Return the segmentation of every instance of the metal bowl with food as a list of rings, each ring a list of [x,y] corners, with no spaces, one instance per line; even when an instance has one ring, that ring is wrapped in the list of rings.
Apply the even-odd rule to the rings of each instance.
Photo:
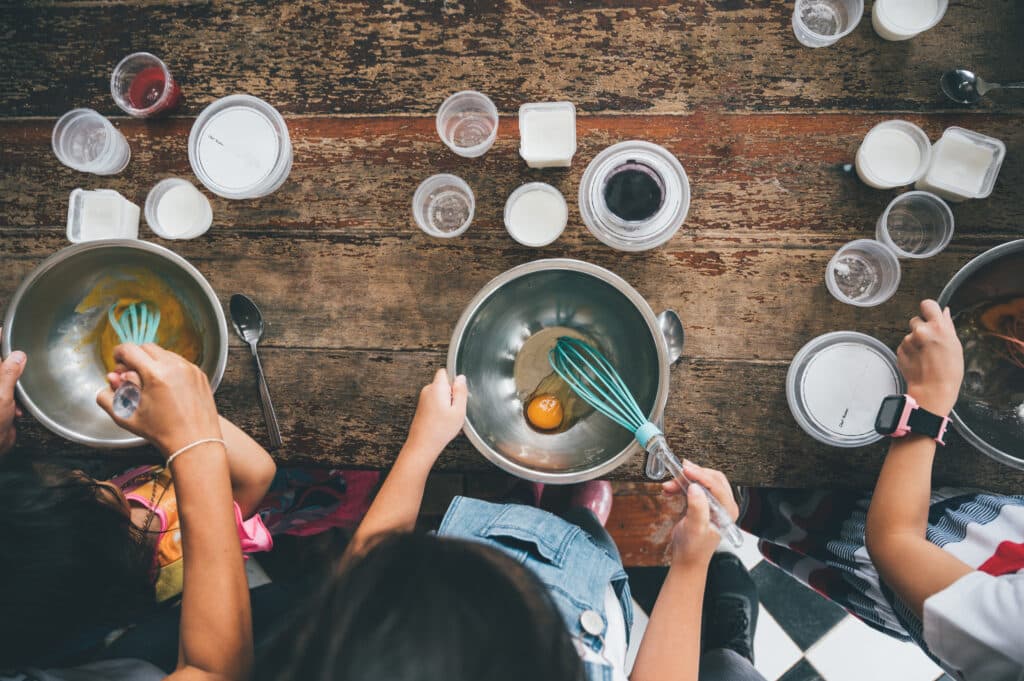
[[[454,329],[446,364],[450,374],[466,374],[471,397],[464,430],[468,438],[484,456],[501,468],[519,477],[546,483],[572,483],[593,479],[613,470],[642,449],[626,430],[589,408],[558,384],[546,357],[560,335],[583,339],[600,349],[617,368],[651,421],[660,422],[668,397],[670,365],[681,351],[681,327],[673,311],[656,316],[641,295],[620,277],[594,264],[568,259],[552,259],[532,262],[509,270],[488,283],[469,304]],[[532,395],[546,391],[561,393],[565,416],[557,427],[544,432],[530,425],[525,410]],[[679,329],[671,348],[661,327]]]
[[[227,326],[221,305],[208,281],[188,261],[162,246],[135,240],[109,240],[82,243],[63,249],[41,263],[21,284],[8,305],[3,326],[2,353],[5,358],[15,349],[25,351],[30,357],[16,391],[21,404],[48,429],[70,440],[92,447],[117,448],[138,446],[144,441],[117,426],[95,403],[95,395],[106,384],[105,375],[113,366],[112,349],[119,342],[106,317],[112,305],[123,306],[137,300],[158,307],[162,314],[156,342],[194,361],[205,371],[214,390],[223,376],[227,355]]]
[[[995,459],[1018,469],[1024,469],[1024,240],[1016,240],[991,249],[970,261],[954,276],[940,294],[939,304],[950,307],[964,349],[965,375],[958,400],[951,418],[958,432],[977,449]]]

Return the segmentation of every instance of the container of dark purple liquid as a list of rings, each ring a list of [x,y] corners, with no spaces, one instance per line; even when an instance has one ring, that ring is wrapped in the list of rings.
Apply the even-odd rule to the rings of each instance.
[[[641,251],[657,247],[668,241],[683,223],[688,212],[690,195],[687,176],[680,162],[662,146],[642,141],[627,141],[612,146],[599,153],[584,171],[579,190],[579,204],[582,217],[589,230],[602,242],[618,250]]]

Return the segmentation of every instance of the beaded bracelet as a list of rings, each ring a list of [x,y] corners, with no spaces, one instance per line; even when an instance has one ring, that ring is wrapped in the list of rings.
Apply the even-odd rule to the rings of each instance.
[[[226,444],[224,440],[220,438],[204,438],[191,443],[179,449],[166,458],[166,466],[169,467],[173,460],[178,456],[183,453],[200,445],[208,443],[218,443],[226,448]]]

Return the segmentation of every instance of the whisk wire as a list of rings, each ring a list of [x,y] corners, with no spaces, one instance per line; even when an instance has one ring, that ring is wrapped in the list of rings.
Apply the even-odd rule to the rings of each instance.
[[[119,320],[116,314],[116,303],[108,309],[108,319],[118,338],[123,343],[142,344],[155,342],[161,317],[160,310],[143,302],[131,303],[121,314]]]
[[[607,359],[588,345],[571,338],[562,337],[549,354],[549,361],[556,372],[575,391],[598,411],[633,433],[646,422],[631,393]]]

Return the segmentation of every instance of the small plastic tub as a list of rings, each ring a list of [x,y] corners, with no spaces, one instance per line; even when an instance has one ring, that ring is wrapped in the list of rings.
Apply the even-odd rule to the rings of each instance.
[[[892,249],[876,240],[868,239],[859,239],[846,244],[838,250],[829,262],[826,269],[826,286],[830,293],[839,301],[859,307],[871,307],[879,305],[891,298],[898,289],[901,278],[901,269],[898,258]]]
[[[505,204],[504,217],[505,226],[511,237],[522,245],[530,247],[542,247],[553,243],[563,232],[568,220],[568,208],[566,200],[559,190],[546,183],[535,182],[522,185],[511,194]]]
[[[861,180],[873,188],[888,189],[910,185],[924,176],[932,159],[931,143],[926,133],[918,126],[904,120],[890,120],[878,124],[868,131],[856,153],[855,162],[856,171]]]
[[[570,102],[524,103],[519,110],[520,154],[529,167],[535,168],[556,167],[569,167],[577,147],[576,132],[576,107]]]
[[[157,183],[149,193],[144,208],[146,220],[150,228],[157,236],[167,239],[189,239],[197,237],[209,230],[213,217],[211,205],[205,195],[189,182],[180,178],[167,178]]]
[[[901,194],[893,199],[879,218],[876,225],[876,239],[894,251],[899,258],[924,259],[937,255],[949,244],[953,236],[955,223],[952,211],[944,200],[929,192],[915,190]]]
[[[138,235],[140,208],[115,190],[105,189],[88,190],[77,188],[70,193],[67,226],[67,239],[73,243],[109,239],[137,239]]]
[[[425,179],[415,191],[412,202],[413,217],[418,227],[428,235],[441,238],[453,238],[463,234],[469,227],[475,214],[475,196],[467,183],[457,176],[449,174],[438,174]]]
[[[872,10],[872,24],[877,34],[885,40],[894,41],[908,40],[932,28],[943,18],[948,6],[948,0],[875,0]]]
[[[925,174],[915,183],[915,188],[931,192],[949,201],[958,202],[974,198],[987,198],[992,192],[1006,153],[1005,144],[998,139],[955,126],[946,129],[941,137],[932,148],[931,163]]]
[[[794,418],[803,430],[818,441],[832,446],[850,448],[868,445],[883,439],[874,429],[877,413],[884,396],[905,393],[905,382],[898,369],[895,354],[879,340],[861,333],[850,331],[837,331],[820,336],[807,343],[794,357],[787,373],[786,386],[787,400]]]
[[[482,93],[472,90],[456,92],[447,98],[438,109],[435,122],[439,137],[455,154],[467,158],[475,158],[483,155],[490,149],[496,139],[499,121],[498,111],[492,100]]]

